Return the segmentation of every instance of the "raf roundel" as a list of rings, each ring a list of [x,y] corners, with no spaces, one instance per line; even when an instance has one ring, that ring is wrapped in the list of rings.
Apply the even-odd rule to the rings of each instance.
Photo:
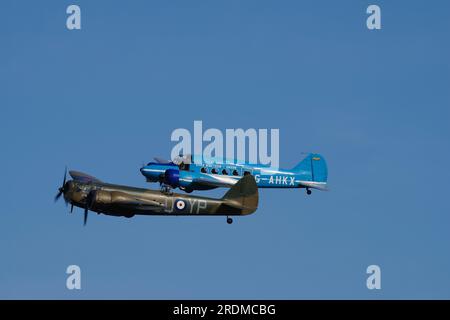
[[[183,210],[186,206],[186,205],[185,201],[181,200],[177,200],[176,202],[176,206],[177,210]]]

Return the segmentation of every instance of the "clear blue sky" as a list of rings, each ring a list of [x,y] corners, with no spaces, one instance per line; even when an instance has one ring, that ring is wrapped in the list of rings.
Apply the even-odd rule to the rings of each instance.
[[[0,92],[1,120],[0,298],[363,298],[450,298],[450,211],[448,198],[450,118],[450,26],[448,1],[52,1],[0,1]],[[330,192],[314,192],[309,198],[302,190],[260,190],[260,207],[254,215],[235,219],[234,225],[227,225],[223,217],[137,217],[130,219],[91,215],[85,229],[80,208],[72,216],[62,202],[52,203],[61,181],[65,165],[111,182],[150,187],[138,171],[140,165],[155,156],[167,157],[173,145],[169,134],[176,128],[192,128],[194,120],[202,120],[205,128],[280,128],[280,165],[287,167],[295,165],[304,151],[320,152],[328,159]],[[82,291],[75,292],[65,289],[66,266],[77,263],[82,269]],[[369,31],[365,25],[367,5],[374,3],[382,7],[382,31]],[[377,263],[382,268],[382,290],[370,292],[366,287],[366,266]],[[82,9],[82,31],[66,30],[66,7],[74,2]],[[223,189],[203,194],[221,197]]]

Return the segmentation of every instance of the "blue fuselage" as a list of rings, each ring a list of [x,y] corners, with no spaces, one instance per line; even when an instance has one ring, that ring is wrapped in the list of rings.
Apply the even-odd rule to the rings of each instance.
[[[255,177],[258,187],[265,188],[307,188],[326,189],[326,166],[324,160],[320,155],[311,154],[301,162],[294,168],[290,170],[280,169],[275,169],[270,167],[245,163],[240,164],[202,163],[179,164],[169,163],[156,163],[152,162],[141,168],[142,174],[146,177],[148,182],[160,182],[189,192],[193,190],[204,190],[213,189],[219,187],[230,187],[245,175],[251,174]]]

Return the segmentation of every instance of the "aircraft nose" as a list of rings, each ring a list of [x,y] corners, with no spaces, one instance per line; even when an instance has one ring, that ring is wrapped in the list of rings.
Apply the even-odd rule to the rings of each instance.
[[[66,193],[71,192],[74,186],[74,185],[73,181],[70,181],[66,183],[65,189]]]

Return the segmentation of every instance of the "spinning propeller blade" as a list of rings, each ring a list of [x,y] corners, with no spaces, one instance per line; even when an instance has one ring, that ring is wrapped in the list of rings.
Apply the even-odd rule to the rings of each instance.
[[[87,204],[84,211],[84,224],[82,225],[86,226],[88,214],[88,211]]]
[[[154,160],[158,163],[163,164],[167,164],[171,163],[171,161],[158,157],[154,157]]]
[[[65,171],[62,185],[58,190],[58,192],[55,197],[54,199],[55,203],[61,196],[64,192],[65,191],[64,189],[66,181],[67,173],[67,167],[65,167]]]

